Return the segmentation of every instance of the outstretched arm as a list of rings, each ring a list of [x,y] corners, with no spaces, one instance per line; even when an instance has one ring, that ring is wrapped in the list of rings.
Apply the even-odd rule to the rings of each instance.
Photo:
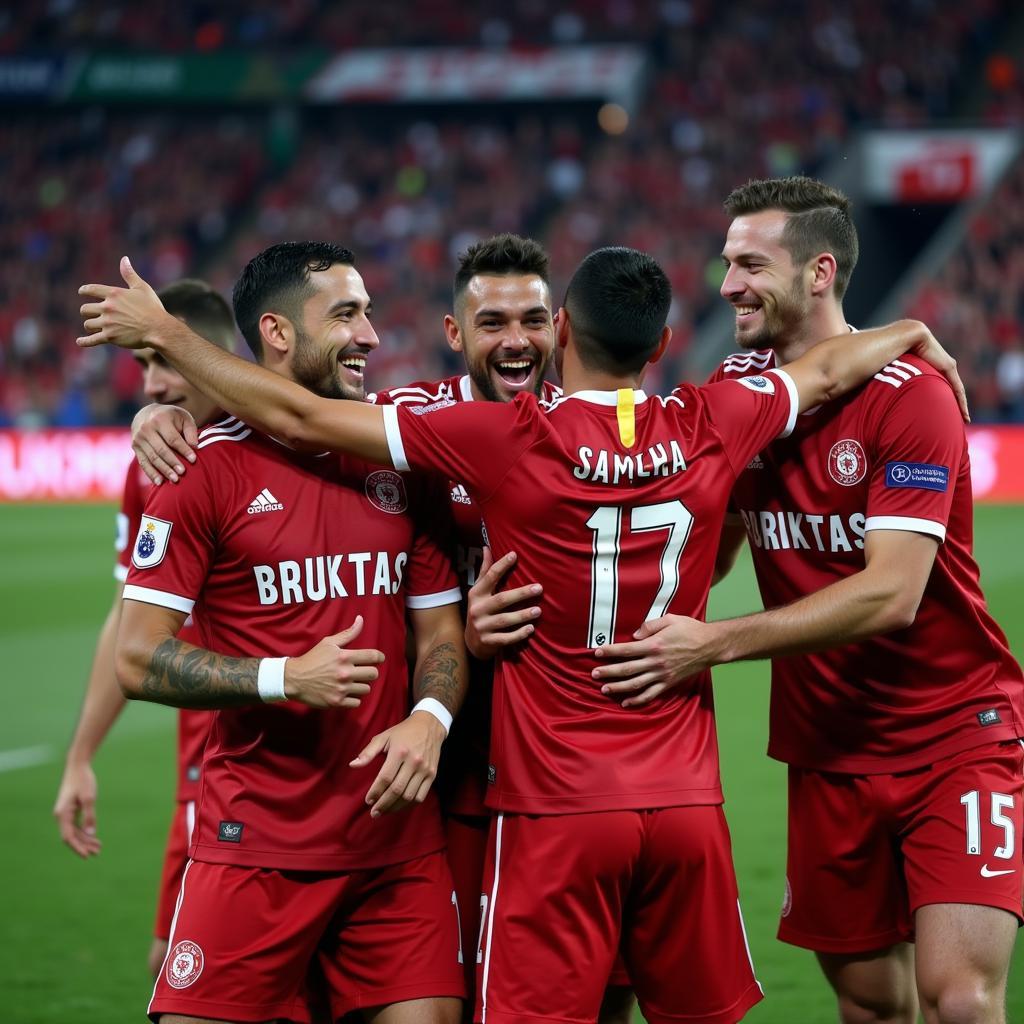
[[[642,706],[692,676],[719,663],[809,653],[856,642],[881,633],[907,627],[914,621],[937,552],[938,540],[931,535],[893,530],[872,530],[865,537],[865,569],[785,606],[739,618],[707,622],[681,616],[668,616],[642,625],[634,642],[598,648],[597,656],[610,662],[594,670],[594,678],[602,683],[602,692],[624,698],[624,706]]]
[[[970,421],[965,389],[956,369],[956,362],[942,347],[923,323],[913,320],[901,320],[887,326],[838,336],[819,343],[798,359],[782,367],[797,386],[800,412],[838,398],[866,382],[886,365],[906,353],[913,353],[929,363],[942,373],[950,383],[965,421]]]
[[[295,448],[344,451],[378,464],[392,465],[380,407],[324,399],[277,374],[230,354],[192,332],[186,325],[166,312],[154,290],[135,272],[126,256],[121,262],[121,272],[128,289],[91,283],[80,288],[79,294],[91,300],[81,307],[86,335],[76,340],[84,348],[107,343],[127,348],[152,347],[194,385],[221,408]]]
[[[118,679],[126,696],[179,707],[217,709],[276,700],[293,699],[317,708],[357,708],[378,674],[376,666],[385,660],[382,652],[372,649],[351,649],[347,646],[361,633],[363,621],[358,615],[350,628],[326,638],[301,657],[287,659],[282,666],[265,666],[261,688],[261,661],[268,659],[220,655],[180,640],[175,636],[184,621],[185,614],[162,606],[131,600],[125,602],[116,658]],[[267,690],[276,683],[276,693]]]

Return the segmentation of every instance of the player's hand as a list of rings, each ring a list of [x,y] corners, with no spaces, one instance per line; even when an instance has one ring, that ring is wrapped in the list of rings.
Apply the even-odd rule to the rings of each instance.
[[[96,834],[96,811],[97,785],[95,775],[90,764],[69,762],[65,768],[53,811],[63,842],[74,852],[84,859],[99,853],[102,845]]]
[[[477,658],[483,660],[493,658],[501,648],[513,645],[527,639],[534,631],[533,623],[541,614],[540,606],[534,604],[524,608],[515,606],[537,600],[543,591],[540,584],[531,584],[512,590],[499,592],[497,588],[514,565],[517,557],[515,552],[509,552],[493,564],[490,548],[484,546],[480,577],[468,593],[465,636],[466,648]]]
[[[132,422],[132,447],[140,466],[150,480],[158,486],[166,480],[177,483],[187,463],[195,462],[197,456],[193,450],[198,441],[198,430],[194,419],[188,411],[177,406],[150,404],[139,410]]]
[[[347,646],[361,633],[364,620],[358,615],[352,625],[342,632],[326,637],[304,655],[289,659],[285,664],[285,693],[287,697],[316,708],[329,709],[359,708],[362,698],[370,692],[370,684],[378,678],[377,666],[385,661],[384,653],[375,649],[352,649]]]
[[[669,615],[645,623],[634,633],[634,642],[606,645],[595,650],[595,656],[607,662],[592,671],[592,678],[603,684],[600,691],[610,696],[623,698],[622,707],[641,707],[715,663],[709,649],[710,634],[706,623],[684,616]]]
[[[964,422],[970,422],[970,416],[965,388],[957,370],[956,360],[946,351],[923,322],[911,321],[916,327],[920,337],[908,350],[930,364],[944,375],[950,384],[956,397]]]
[[[370,817],[377,817],[424,801],[436,776],[442,744],[447,735],[443,726],[434,715],[424,711],[416,711],[403,721],[375,736],[350,764],[357,768],[366,766],[383,751],[386,755],[384,763],[367,793],[365,800],[371,806]]]
[[[146,348],[144,336],[148,330],[165,318],[173,319],[166,311],[153,288],[136,273],[127,257],[122,257],[120,264],[121,275],[128,287],[124,288],[100,284],[87,284],[79,287],[79,295],[90,300],[80,307],[85,335],[76,339],[79,347],[91,347],[101,344],[113,344],[126,348]]]

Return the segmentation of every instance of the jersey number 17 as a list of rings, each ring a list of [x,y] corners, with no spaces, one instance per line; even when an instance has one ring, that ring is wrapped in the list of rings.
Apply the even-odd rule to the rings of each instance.
[[[694,518],[688,508],[678,500],[625,509],[619,506],[599,506],[585,523],[593,532],[592,547],[590,609],[587,647],[594,648],[613,642],[619,594],[618,573],[623,521],[628,516],[631,533],[666,531],[667,535],[660,559],[660,584],[652,604],[643,621],[655,619],[664,615],[676,593],[680,582],[679,562],[691,532]]]

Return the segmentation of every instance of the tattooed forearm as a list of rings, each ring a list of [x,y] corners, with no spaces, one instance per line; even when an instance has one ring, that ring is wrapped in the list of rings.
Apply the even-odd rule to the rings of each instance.
[[[428,651],[416,666],[414,690],[416,701],[429,697],[439,700],[453,715],[457,713],[463,701],[467,685],[467,666],[464,646],[451,641],[445,641],[437,644]]]
[[[200,649],[172,637],[160,643],[153,652],[140,686],[144,699],[179,707],[198,708],[219,708],[259,702],[257,683],[259,659],[228,657]]]

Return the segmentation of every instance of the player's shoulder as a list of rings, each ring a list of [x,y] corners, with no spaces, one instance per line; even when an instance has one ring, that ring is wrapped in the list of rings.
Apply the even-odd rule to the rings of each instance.
[[[464,400],[462,381],[460,375],[433,381],[419,381],[404,385],[386,389],[367,395],[367,401],[372,404],[380,404],[424,406],[447,402],[454,402]]]
[[[939,381],[945,381],[945,377],[933,366],[915,355],[906,354],[886,365],[875,375],[869,385],[885,393],[886,389],[907,390],[907,386],[917,383],[919,379],[933,378]]]
[[[856,394],[854,400],[880,411],[892,407],[899,407],[907,403],[912,407],[927,405],[934,411],[935,403],[955,405],[955,399],[951,385],[942,373],[925,361],[916,356],[906,354],[889,363],[871,378]]]
[[[211,451],[216,450],[226,454],[228,448],[218,448],[218,446],[235,446],[257,436],[251,427],[243,421],[233,416],[229,416],[212,423],[200,430],[198,437],[197,450]]]
[[[757,375],[767,370],[775,368],[777,364],[774,350],[750,350],[731,353],[724,358],[711,376],[709,383],[727,379]]]

